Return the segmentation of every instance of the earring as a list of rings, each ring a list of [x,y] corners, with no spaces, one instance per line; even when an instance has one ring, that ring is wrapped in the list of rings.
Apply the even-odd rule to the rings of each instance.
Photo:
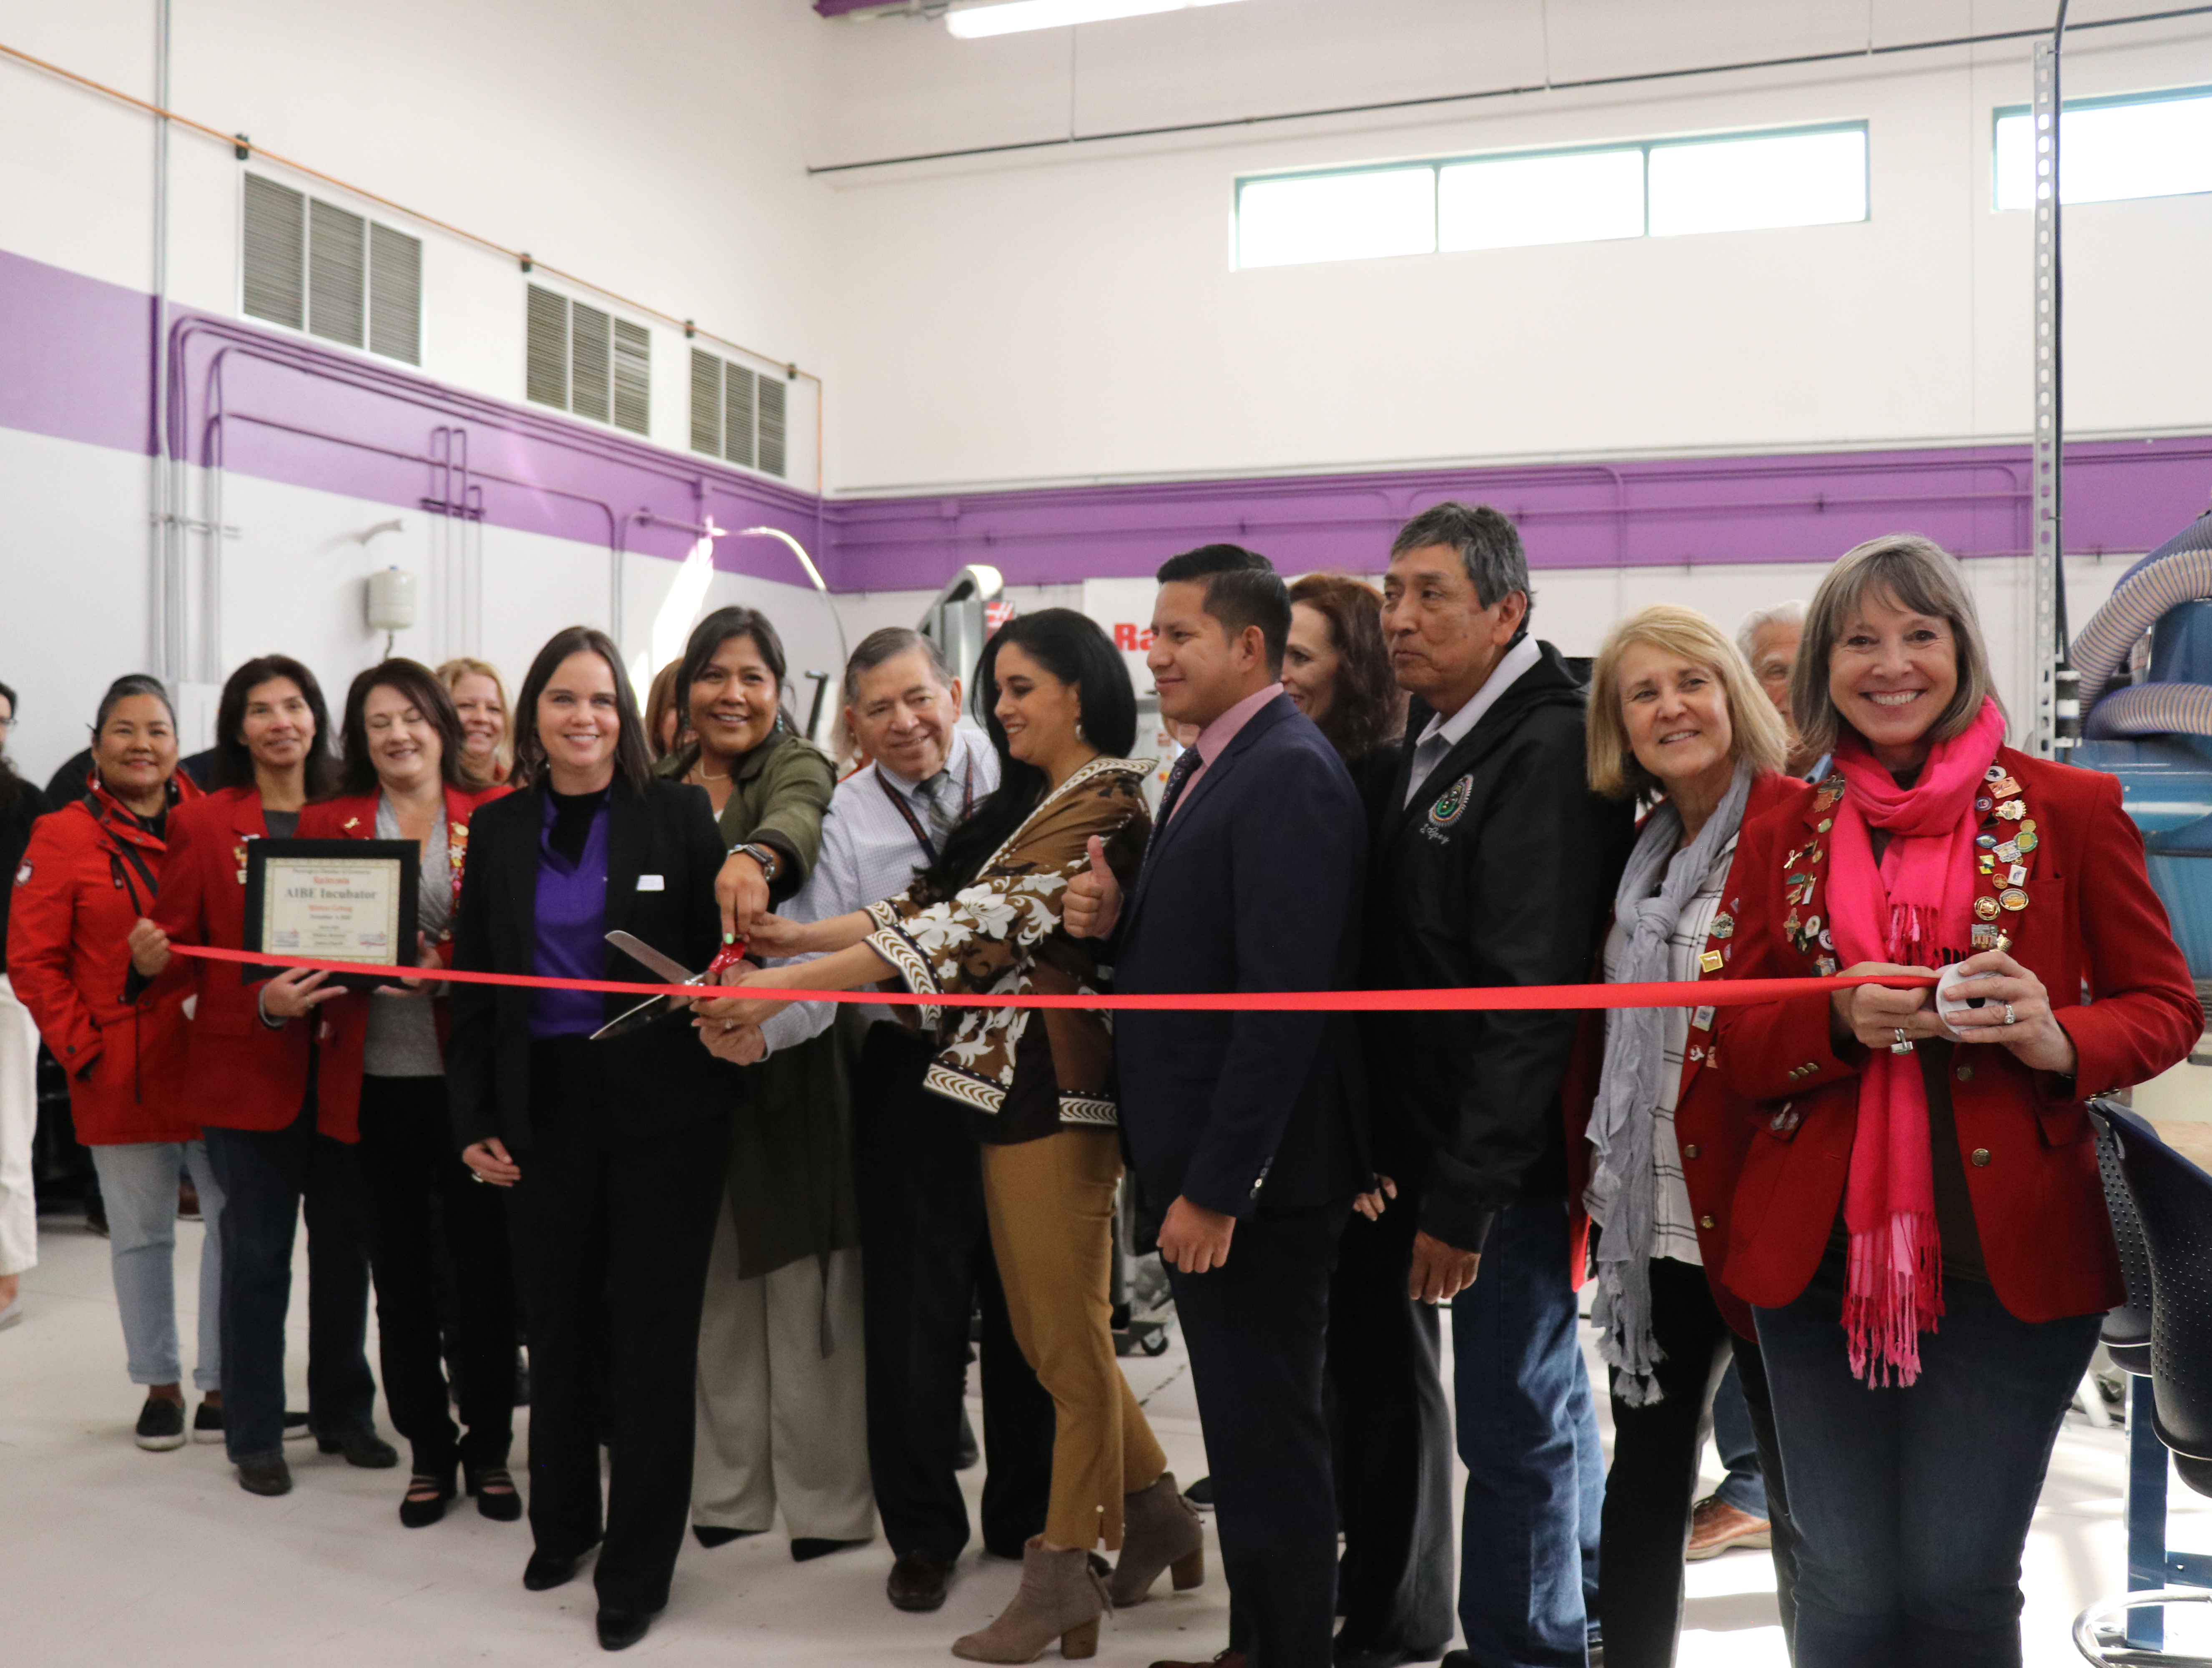
[[[1087,740],[1082,721],[1079,718],[1075,725],[1075,736],[1077,740],[1081,741]]]

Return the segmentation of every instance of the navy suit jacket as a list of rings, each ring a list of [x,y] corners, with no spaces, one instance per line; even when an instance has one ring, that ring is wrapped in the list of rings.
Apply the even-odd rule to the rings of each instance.
[[[1357,986],[1367,833],[1360,798],[1345,764],[1314,725],[1279,694],[1248,722],[1153,834],[1119,927],[1114,988],[1121,993],[1350,989]],[[1129,1155],[1147,1201],[1162,1213],[1179,1194],[1204,1207],[1247,1219],[1261,1205],[1297,1208],[1346,1200],[1369,1183],[1365,1157],[1365,1089],[1357,1029],[1348,1014],[1127,1012],[1115,1016],[1120,1115]]]

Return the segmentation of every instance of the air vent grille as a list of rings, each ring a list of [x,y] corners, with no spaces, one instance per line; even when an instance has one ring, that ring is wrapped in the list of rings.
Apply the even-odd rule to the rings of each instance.
[[[304,328],[306,198],[303,194],[250,173],[245,179],[243,223],[243,310],[249,316],[294,329]]]
[[[372,352],[412,364],[421,363],[422,240],[371,221],[368,247],[368,347]]]
[[[356,349],[365,345],[366,222],[363,217],[319,200],[311,200],[309,210],[308,326],[310,332]]]
[[[786,414],[787,387],[780,377],[725,361],[696,348],[692,352],[691,392],[691,443],[693,450],[781,476],[787,475]]]
[[[244,179],[240,306],[246,315],[410,363],[420,363],[422,288],[420,240],[250,173]]]
[[[650,332],[646,327],[535,284],[528,286],[526,391],[528,398],[641,434],[650,434]]]
[[[764,376],[759,379],[757,467],[764,472],[779,476],[787,475],[787,385],[783,379]]]

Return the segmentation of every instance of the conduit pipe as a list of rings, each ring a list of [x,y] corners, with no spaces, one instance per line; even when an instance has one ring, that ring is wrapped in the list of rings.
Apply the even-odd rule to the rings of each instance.
[[[2163,681],[2112,689],[2134,647],[2170,609],[2191,600],[2212,597],[2212,513],[2206,513],[2131,569],[2075,640],[2071,656],[2081,678],[2081,706],[2089,713],[2085,733],[2098,739],[2168,733],[2212,735],[2212,686]]]

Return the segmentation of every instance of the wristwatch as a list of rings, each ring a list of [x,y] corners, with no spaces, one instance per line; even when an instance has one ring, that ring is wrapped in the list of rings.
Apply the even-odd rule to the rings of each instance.
[[[745,855],[751,858],[762,869],[764,881],[774,883],[780,870],[781,863],[777,853],[771,848],[759,843],[742,843],[731,848],[728,856]]]

